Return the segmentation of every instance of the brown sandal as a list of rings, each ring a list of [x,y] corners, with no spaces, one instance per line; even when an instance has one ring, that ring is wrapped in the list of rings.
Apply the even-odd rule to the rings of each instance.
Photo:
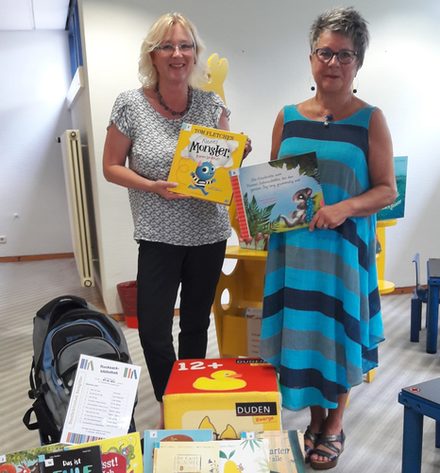
[[[339,457],[344,449],[345,435],[342,429],[340,434],[330,435],[324,436],[320,436],[312,453],[313,453],[326,458],[326,461],[322,461],[310,460],[311,467],[315,470],[325,470],[329,469],[334,468],[337,464]],[[321,450],[320,446],[327,448],[330,452],[325,450]],[[340,443],[339,449],[334,443]]]
[[[321,434],[319,433],[314,433],[310,428],[310,426],[306,426],[308,427],[304,433],[304,445],[305,461],[307,464],[310,460],[310,456],[314,451],[315,446]],[[307,440],[313,444],[313,447],[307,446],[305,443],[306,439]]]

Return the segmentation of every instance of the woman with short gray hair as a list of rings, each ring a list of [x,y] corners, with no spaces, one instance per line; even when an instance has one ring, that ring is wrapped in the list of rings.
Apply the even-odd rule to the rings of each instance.
[[[316,152],[325,203],[317,212],[306,229],[271,234],[266,269],[260,355],[279,370],[283,406],[292,410],[310,408],[311,420],[305,432],[306,459],[316,471],[334,468],[344,448],[343,414],[351,387],[362,384],[364,374],[378,366],[378,344],[384,340],[376,266],[376,212],[394,201],[396,194],[391,136],[382,111],[354,95],[353,82],[363,62],[369,37],[366,22],[354,8],[339,8],[320,14],[313,24],[310,33],[310,59],[315,95],[299,104],[285,106],[278,114],[273,128],[271,160],[309,152]]]

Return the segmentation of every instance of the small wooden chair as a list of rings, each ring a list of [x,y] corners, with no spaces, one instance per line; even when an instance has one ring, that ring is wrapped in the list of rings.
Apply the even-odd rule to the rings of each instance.
[[[410,342],[419,342],[419,334],[421,329],[422,309],[422,304],[427,303],[428,297],[428,289],[420,284],[420,257],[419,253],[416,253],[412,261],[414,263],[415,271],[415,279],[416,283],[411,300],[411,313],[410,336]]]

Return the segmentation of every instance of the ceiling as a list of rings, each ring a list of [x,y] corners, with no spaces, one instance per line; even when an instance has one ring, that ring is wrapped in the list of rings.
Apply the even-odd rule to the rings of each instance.
[[[0,31],[25,30],[33,30],[50,29],[61,30],[65,29],[66,22],[69,3],[69,0],[0,0]]]

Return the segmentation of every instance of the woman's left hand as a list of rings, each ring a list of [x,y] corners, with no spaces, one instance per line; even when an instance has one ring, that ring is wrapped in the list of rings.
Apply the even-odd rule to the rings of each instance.
[[[350,215],[348,211],[347,205],[345,201],[343,201],[336,204],[330,205],[325,205],[316,212],[309,225],[309,230],[312,231],[316,228],[323,229],[333,229],[337,227],[343,223]]]

